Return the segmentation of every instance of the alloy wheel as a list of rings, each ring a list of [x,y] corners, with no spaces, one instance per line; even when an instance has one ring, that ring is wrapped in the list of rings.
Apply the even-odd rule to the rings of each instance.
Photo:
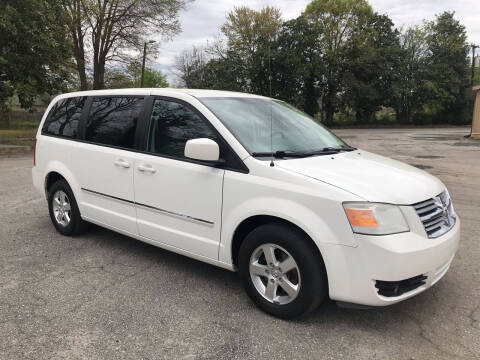
[[[68,226],[71,220],[71,206],[70,201],[67,194],[63,190],[59,190],[55,192],[52,201],[52,206],[55,219],[57,223],[65,227]]]
[[[249,266],[249,271],[251,279],[258,293],[271,303],[282,305],[288,304],[298,296],[301,285],[301,280],[300,271],[296,261],[290,253],[278,245],[269,243],[257,247],[251,256]]]

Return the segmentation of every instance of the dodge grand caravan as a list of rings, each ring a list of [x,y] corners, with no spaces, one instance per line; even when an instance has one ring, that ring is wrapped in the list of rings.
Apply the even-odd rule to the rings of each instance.
[[[51,219],[58,232],[70,236],[84,231],[90,222],[148,243],[233,271],[238,270],[246,291],[256,305],[274,316],[291,318],[302,315],[316,308],[326,296],[339,302],[375,306],[389,305],[411,297],[430,287],[442,278],[449,268],[459,243],[460,221],[454,210],[448,191],[438,179],[421,170],[391,159],[351,147],[305,114],[284,102],[259,96],[219,91],[167,89],[131,89],[72,93],[56,97],[46,111],[37,134],[32,173],[34,185],[47,200]]]

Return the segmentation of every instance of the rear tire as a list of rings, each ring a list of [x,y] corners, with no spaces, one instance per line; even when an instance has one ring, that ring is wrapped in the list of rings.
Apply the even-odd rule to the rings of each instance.
[[[327,295],[327,279],[323,261],[317,248],[303,232],[287,224],[275,223],[270,223],[257,228],[247,235],[241,246],[238,260],[240,276],[247,293],[256,305],[267,313],[279,318],[290,319],[302,316],[318,307]]]
[[[74,236],[80,234],[88,229],[88,223],[84,221],[81,217],[76,200],[70,187],[65,180],[62,179],[55,182],[50,188],[48,192],[48,203],[50,216],[51,220],[57,231],[63,235],[70,236]]]

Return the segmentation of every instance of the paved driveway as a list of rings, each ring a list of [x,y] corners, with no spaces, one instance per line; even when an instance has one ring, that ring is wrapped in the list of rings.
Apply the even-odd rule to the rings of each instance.
[[[390,307],[370,310],[344,310],[329,302],[303,320],[288,322],[269,317],[255,308],[245,294],[236,274],[201,263],[99,228],[77,238],[63,237],[56,233],[49,220],[46,203],[32,190],[30,172],[32,161],[27,155],[0,159],[0,359],[171,359],[175,358],[242,359],[262,358],[267,359],[479,359],[480,353],[480,141],[465,140],[466,127],[449,129],[391,130],[340,130],[336,132],[351,144],[425,168],[446,183],[452,195],[456,209],[463,221],[462,243],[451,268],[444,278],[430,290],[414,298]]]

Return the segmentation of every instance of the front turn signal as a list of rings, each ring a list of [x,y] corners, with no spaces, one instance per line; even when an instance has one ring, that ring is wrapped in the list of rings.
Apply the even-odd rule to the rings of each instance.
[[[347,208],[345,210],[349,221],[352,226],[359,227],[378,227],[378,223],[377,223],[374,212],[371,210],[367,210],[353,209]]]

